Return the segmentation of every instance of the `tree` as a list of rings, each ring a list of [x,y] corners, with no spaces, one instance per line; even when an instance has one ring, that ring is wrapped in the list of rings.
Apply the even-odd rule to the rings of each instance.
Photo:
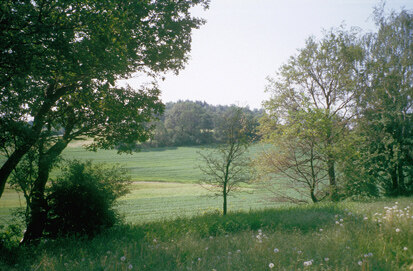
[[[359,92],[358,108],[360,113],[359,124],[359,133],[366,138],[365,147],[368,157],[364,164],[378,181],[385,194],[395,196],[413,194],[413,116],[412,112],[413,98],[413,13],[402,9],[400,13],[391,12],[386,18],[383,7],[378,7],[375,11],[376,23],[379,27],[378,33],[365,35],[365,44],[367,55],[365,62],[365,72],[361,78],[364,88]]]
[[[265,182],[269,190],[275,194],[278,200],[296,202],[306,202],[308,197],[315,203],[320,201],[326,197],[325,189],[327,185],[328,177],[327,167],[323,152],[325,145],[324,137],[326,127],[329,123],[324,110],[307,108],[306,110],[298,111],[290,114],[286,124],[277,126],[275,142],[270,138],[275,134],[263,134],[263,138],[264,142],[272,143],[274,147],[261,152],[254,163],[259,173],[261,181]],[[278,179],[275,185],[271,179]]]
[[[267,116],[266,120],[262,125],[266,133],[275,133],[270,138],[277,142],[277,130],[270,131],[275,127],[287,125],[298,120],[294,117],[300,112],[316,111],[324,115],[325,125],[318,131],[320,143],[324,146],[319,151],[320,157],[325,163],[328,174],[331,200],[337,200],[336,169],[336,147],[353,116],[352,111],[357,85],[355,78],[358,72],[357,68],[362,57],[362,51],[357,42],[357,32],[346,32],[342,28],[325,33],[324,37],[318,42],[313,38],[308,39],[304,48],[299,50],[299,54],[290,58],[288,62],[280,68],[276,78],[269,78],[269,83],[267,91],[272,93],[272,97],[264,103]],[[297,133],[297,138],[304,134]]]
[[[158,97],[160,93],[155,84],[137,89],[115,87],[115,80],[126,78],[136,71],[154,77],[167,70],[178,71],[184,67],[190,47],[191,31],[202,24],[203,20],[191,17],[189,10],[192,6],[199,4],[207,5],[208,0],[176,1],[121,1],[117,0],[101,1],[31,1],[27,0],[15,1],[8,0],[1,3],[0,32],[0,146],[7,159],[0,169],[0,197],[10,175],[26,154],[34,148],[39,158],[37,162],[38,173],[33,185],[30,221],[25,236],[28,242],[41,236],[45,218],[45,208],[44,189],[51,169],[60,154],[70,141],[81,136],[86,136],[94,139],[89,149],[118,147],[120,152],[130,152],[136,141],[146,141],[154,128],[146,124],[164,109]]]
[[[248,148],[252,140],[248,135],[252,132],[247,129],[252,126],[248,124],[248,120],[243,113],[242,108],[233,107],[222,119],[222,126],[225,127],[225,141],[210,151],[203,153],[199,153],[204,163],[200,168],[205,176],[200,180],[200,184],[207,189],[215,192],[223,197],[223,215],[227,214],[227,196],[233,191],[237,190],[241,183],[247,183],[251,181],[250,161],[247,155]]]

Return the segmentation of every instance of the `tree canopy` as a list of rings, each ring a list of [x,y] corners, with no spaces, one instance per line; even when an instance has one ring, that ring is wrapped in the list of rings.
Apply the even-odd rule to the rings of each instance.
[[[155,85],[136,90],[115,87],[115,80],[122,78],[126,78],[136,71],[152,76],[170,70],[177,72],[184,67],[190,48],[192,30],[199,27],[204,21],[191,16],[189,8],[202,3],[207,8],[208,0],[174,1],[121,1],[117,0],[99,1],[61,1],[5,0],[0,5],[0,147],[9,157],[0,170],[0,197],[8,177],[24,155],[47,133],[62,129],[66,132],[59,139],[64,143],[80,135],[85,135],[95,139],[93,147],[109,148],[116,144],[127,146],[133,141],[143,141],[147,139],[150,126],[144,125],[153,115],[162,111],[162,105],[158,99],[159,91]]]

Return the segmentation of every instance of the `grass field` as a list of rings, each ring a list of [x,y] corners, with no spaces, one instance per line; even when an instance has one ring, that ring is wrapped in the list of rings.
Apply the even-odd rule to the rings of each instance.
[[[117,154],[116,150],[100,150],[96,152],[85,151],[80,142],[74,142],[64,152],[62,156],[66,159],[91,160],[96,163],[119,164],[127,169],[134,182],[131,186],[131,193],[119,200],[118,210],[127,222],[137,223],[151,221],[179,216],[192,216],[221,209],[222,199],[218,197],[212,197],[212,193],[195,184],[201,178],[201,172],[198,167],[200,162],[198,152],[203,150],[199,147],[155,148],[131,154]],[[229,199],[229,210],[248,210],[278,205],[270,201],[271,196],[268,192],[253,186],[246,186],[241,193],[236,192]],[[10,218],[11,211],[17,207],[21,207],[24,202],[24,198],[11,189],[6,189],[0,201],[0,223]],[[255,145],[250,149],[251,157],[262,149],[263,145]]]
[[[215,197],[195,183],[200,178],[200,172],[197,168],[199,147],[155,149],[131,155],[117,155],[115,151],[86,152],[77,144],[73,144],[64,153],[64,158],[93,160],[94,162],[119,163],[128,169],[134,181],[131,185],[131,193],[120,199],[117,207],[127,224],[118,225],[92,239],[74,238],[43,241],[38,247],[18,247],[0,256],[0,270],[387,270],[392,271],[413,270],[413,217],[409,210],[413,207],[412,198],[386,199],[373,202],[351,202],[316,204],[296,206],[271,202],[272,195],[256,186],[246,186],[229,199],[229,213],[225,218],[220,214],[222,199]],[[10,212],[24,202],[14,190],[6,189],[0,201],[0,224],[10,218]],[[260,150],[261,146],[254,146],[251,155]]]

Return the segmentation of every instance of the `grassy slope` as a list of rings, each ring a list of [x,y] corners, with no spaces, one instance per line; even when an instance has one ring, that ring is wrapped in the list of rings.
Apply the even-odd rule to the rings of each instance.
[[[118,155],[115,150],[100,150],[96,152],[85,151],[80,142],[75,142],[64,151],[63,157],[67,159],[92,160],[97,163],[118,163],[128,169],[134,182],[131,188],[132,192],[120,200],[118,208],[120,213],[124,215],[127,222],[139,223],[161,219],[166,217],[170,218],[180,215],[190,216],[221,208],[222,198],[210,197],[211,193],[194,183],[201,178],[201,173],[198,167],[199,157],[198,152],[203,150],[199,147],[156,148],[128,155],[129,154]],[[252,208],[266,207],[276,205],[267,200],[270,196],[267,192],[257,189],[248,188],[243,190],[252,193],[237,193],[229,199],[229,210],[248,210]],[[0,221],[9,219],[12,208],[21,206],[24,201],[22,197],[20,202],[18,195],[12,189],[6,189],[0,201]],[[251,147],[251,155],[257,153],[262,148],[261,144]]]
[[[274,264],[274,270],[383,270],[396,271],[413,269],[413,218],[408,210],[412,207],[411,198],[400,198],[397,205],[390,201],[362,203],[319,204],[237,213],[230,213],[226,218],[214,213],[201,216],[141,224],[120,226],[103,233],[92,240],[66,239],[44,242],[36,249],[23,249],[8,259],[12,265],[0,264],[0,269],[11,270],[176,270],[270,270],[269,264]],[[384,206],[392,207],[384,218]],[[373,215],[377,212],[382,214]]]

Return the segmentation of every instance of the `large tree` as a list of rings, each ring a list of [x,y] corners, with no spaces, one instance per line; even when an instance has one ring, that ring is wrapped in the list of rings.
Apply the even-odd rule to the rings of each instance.
[[[313,38],[307,39],[305,47],[299,50],[297,56],[292,56],[280,69],[277,77],[269,79],[267,91],[271,93],[272,97],[264,103],[267,115],[266,120],[263,124],[265,132],[273,135],[269,137],[277,142],[277,126],[284,126],[299,121],[297,112],[304,112],[311,110],[323,113],[324,125],[318,127],[318,145],[324,147],[319,149],[320,157],[328,174],[330,190],[330,195],[333,200],[337,199],[336,168],[336,160],[335,149],[352,116],[352,108],[357,87],[357,80],[354,80],[357,74],[359,61],[362,57],[362,50],[357,44],[357,31],[348,32],[341,28],[326,33],[319,42]],[[302,133],[297,133],[297,137],[306,135]]]
[[[413,15],[411,11],[403,10],[398,13],[392,12],[386,16],[382,6],[375,9],[375,19],[379,28],[377,33],[366,34],[364,41],[366,53],[364,65],[364,73],[359,76],[362,83],[358,98],[358,108],[360,116],[358,120],[358,132],[365,140],[363,147],[359,149],[364,155],[363,166],[374,176],[387,195],[405,195],[413,192],[413,107]]]
[[[203,20],[191,16],[189,9],[198,4],[208,5],[207,0],[148,1],[122,1],[118,0],[98,1],[91,0],[77,1],[30,0],[22,1],[9,0],[1,2],[0,31],[0,146],[7,158],[0,170],[0,197],[11,173],[30,150],[35,149],[38,154],[38,172],[33,187],[33,197],[31,201],[31,217],[26,234],[27,240],[34,239],[40,236],[45,215],[44,189],[50,171],[57,158],[70,141],[80,136],[86,136],[94,139],[90,149],[119,147],[119,151],[130,151],[135,141],[146,141],[152,128],[147,123],[163,109],[156,84],[150,85],[137,90],[116,87],[115,83],[117,79],[129,77],[135,71],[151,76],[170,70],[177,72],[184,67],[190,47],[192,30],[202,24]]]

